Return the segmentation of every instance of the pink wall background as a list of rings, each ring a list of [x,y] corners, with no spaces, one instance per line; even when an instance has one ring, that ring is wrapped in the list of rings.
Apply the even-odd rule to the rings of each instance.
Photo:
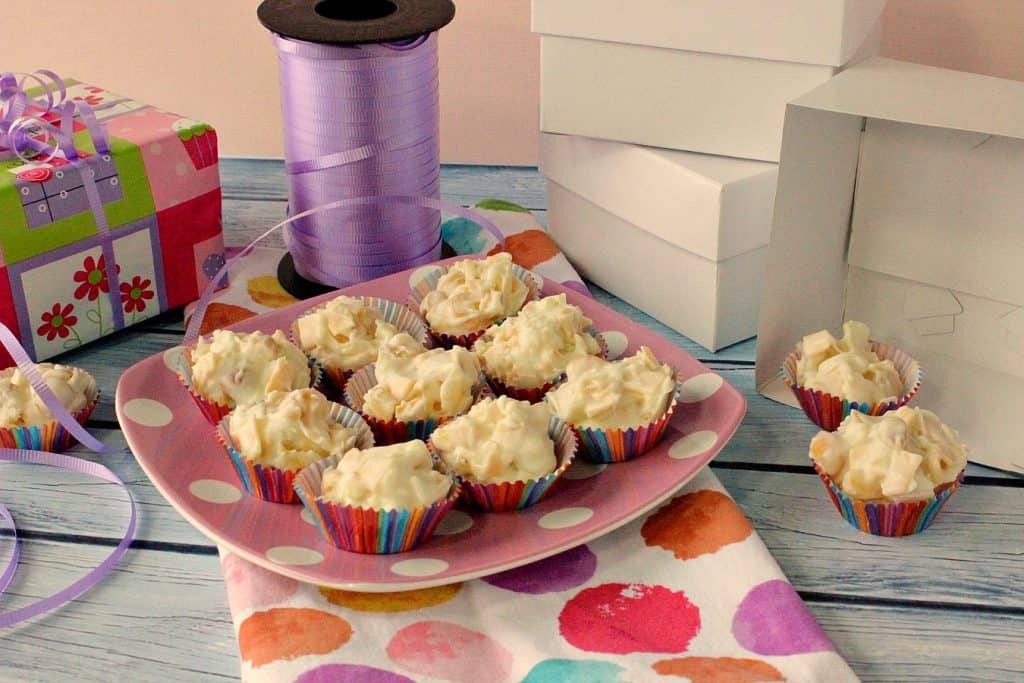
[[[46,4],[6,2],[4,8],[4,25],[25,27],[7,33],[1,70],[27,71],[45,67],[92,82],[179,113],[212,122],[219,130],[224,155],[278,157],[282,152],[275,52],[254,14],[260,0],[150,0],[133,4],[117,0],[49,0]],[[538,39],[529,32],[529,0],[457,0],[457,19],[441,33],[442,155],[446,162],[534,165],[537,153]],[[883,54],[897,58],[1024,81],[1024,0],[891,0],[885,15]]]

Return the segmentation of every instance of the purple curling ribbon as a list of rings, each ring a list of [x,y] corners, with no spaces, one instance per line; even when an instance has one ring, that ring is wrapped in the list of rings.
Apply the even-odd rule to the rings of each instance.
[[[341,287],[438,260],[441,251],[440,210],[430,203],[405,201],[354,202],[338,205],[336,212],[307,215],[308,210],[338,201],[372,197],[420,197],[438,200],[440,186],[437,34],[431,33],[402,43],[343,45],[311,43],[273,35],[279,58],[290,206],[294,218],[284,236],[300,276],[331,286]]]

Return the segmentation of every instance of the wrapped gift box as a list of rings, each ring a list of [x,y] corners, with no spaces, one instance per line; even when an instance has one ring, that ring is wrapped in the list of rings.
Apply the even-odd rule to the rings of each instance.
[[[88,102],[109,135],[110,153],[97,153],[86,126],[74,121],[74,146],[82,159],[72,164],[60,155],[46,163],[28,163],[0,150],[0,319],[17,333],[29,353],[37,360],[47,358],[196,299],[224,262],[216,132],[207,125],[122,97],[86,83],[68,81],[68,99]],[[106,237],[99,231],[86,194],[82,173],[92,174],[109,228]],[[104,242],[117,264],[117,283],[108,283]],[[55,115],[29,110],[45,120],[56,120]]]
[[[756,332],[761,283],[769,238],[777,169],[776,164],[675,151],[569,136],[542,134],[540,168],[548,179],[548,216],[551,233],[573,263],[587,277],[712,351],[749,337]]]
[[[955,427],[971,447],[970,460],[1024,473],[1024,455],[1016,403],[1024,388],[1024,240],[1019,236],[1024,219],[1024,83],[875,58],[850,70],[788,106],[758,341],[756,378],[759,391],[771,398],[793,404],[795,400],[777,376],[781,361],[803,335],[826,327],[837,332],[845,318],[865,321],[875,337],[904,348],[922,362],[925,379],[916,401]]]
[[[612,0],[534,0],[534,29],[541,33],[541,130],[741,158],[778,161],[786,103],[829,80],[845,66],[878,52],[883,0],[785,0],[769,3],[752,0],[681,0],[623,3]]]

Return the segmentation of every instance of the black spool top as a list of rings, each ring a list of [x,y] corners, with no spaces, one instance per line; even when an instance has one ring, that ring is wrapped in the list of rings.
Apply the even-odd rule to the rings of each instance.
[[[455,6],[451,0],[264,0],[256,11],[260,22],[272,32],[291,39],[324,44],[363,44],[396,42],[413,38],[436,31],[449,23],[454,18]]]

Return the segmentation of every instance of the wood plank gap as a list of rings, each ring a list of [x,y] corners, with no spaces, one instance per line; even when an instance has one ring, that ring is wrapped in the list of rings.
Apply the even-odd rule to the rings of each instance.
[[[919,609],[931,609],[945,611],[965,612],[971,614],[994,614],[1014,616],[1024,616],[1024,608],[996,605],[988,605],[973,603],[962,603],[939,601],[868,597],[845,595],[811,591],[797,591],[802,600],[813,603],[850,604],[854,605]]]
[[[713,460],[709,465],[712,469],[754,471],[800,474],[818,476],[813,467],[809,465],[793,465],[753,462],[741,462]],[[987,486],[1009,488],[1024,488],[1024,478],[1005,478],[986,476],[966,476],[964,482],[964,486]]]
[[[64,533],[44,532],[30,530],[18,529],[18,539],[29,541],[45,541],[71,543],[109,547],[116,547],[122,539]],[[210,556],[219,554],[216,545],[205,546],[192,544],[135,539],[129,547],[135,549],[178,553],[180,554]],[[0,537],[8,537],[12,536],[12,530],[6,529],[0,529]]]
[[[88,427],[103,429],[118,430],[120,429],[120,425],[116,420],[94,419],[90,418],[87,422]]]

